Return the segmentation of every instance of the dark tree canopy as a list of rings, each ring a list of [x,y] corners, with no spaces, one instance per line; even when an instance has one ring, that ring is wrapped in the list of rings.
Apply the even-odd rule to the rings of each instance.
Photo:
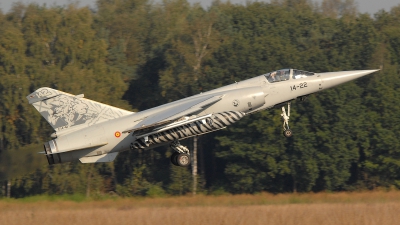
[[[21,197],[40,194],[75,194],[98,195],[112,192],[122,196],[142,196],[181,195],[191,191],[191,174],[189,168],[177,168],[171,165],[168,158],[172,152],[167,146],[145,151],[130,151],[121,153],[113,163],[91,165],[76,163],[47,166],[45,160],[36,154],[52,132],[51,128],[27,102],[25,96],[40,87],[47,86],[75,94],[84,93],[88,98],[130,110],[142,110],[278,69],[291,67],[316,72],[381,68],[377,74],[311,96],[304,102],[294,101],[291,125],[296,134],[291,140],[282,137],[279,109],[272,109],[249,116],[225,130],[200,136],[198,153],[201,191],[208,193],[225,191],[230,193],[335,191],[386,188],[400,188],[400,53],[400,6],[372,15],[358,13],[354,1],[326,0],[318,7],[309,0],[275,0],[270,3],[258,2],[237,5],[216,1],[206,10],[198,4],[191,5],[185,0],[168,0],[158,4],[143,0],[98,0],[96,10],[72,4],[64,7],[17,4],[6,14],[0,13],[0,174],[3,185],[11,183],[11,197]],[[193,140],[185,140],[185,144],[191,148]],[[0,194],[5,194],[5,188],[0,188]]]

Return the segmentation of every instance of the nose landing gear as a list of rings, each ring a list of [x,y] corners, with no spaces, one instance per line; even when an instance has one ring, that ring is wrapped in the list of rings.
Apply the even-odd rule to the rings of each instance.
[[[185,167],[190,165],[190,161],[191,162],[189,149],[185,146],[181,145],[177,139],[170,144],[170,147],[175,151],[171,156],[171,161],[173,165]]]
[[[289,101],[288,103],[288,112],[286,115],[286,111],[284,105],[282,108],[282,114],[281,114],[283,121],[283,135],[288,138],[292,136],[293,133],[292,132],[290,129],[289,125],[290,111],[290,107],[291,103]]]

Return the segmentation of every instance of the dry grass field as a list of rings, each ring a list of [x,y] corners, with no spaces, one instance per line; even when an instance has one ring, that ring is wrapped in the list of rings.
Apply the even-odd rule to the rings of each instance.
[[[188,224],[192,225],[203,224],[241,224],[310,225],[320,225],[324,224],[331,225],[354,225],[358,224],[367,225],[400,225],[400,192],[364,192],[362,193],[330,193],[308,194],[286,194],[274,195],[265,193],[256,195],[239,195],[182,197],[150,198],[136,198],[78,202],[66,201],[43,201],[29,202],[18,200],[0,200],[0,224],[8,225],[23,224],[53,225],[76,224],[92,225],[99,224],[160,224],[171,225]]]

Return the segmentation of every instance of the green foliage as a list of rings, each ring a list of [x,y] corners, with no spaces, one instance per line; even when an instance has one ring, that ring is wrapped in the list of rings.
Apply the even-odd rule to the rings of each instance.
[[[146,196],[153,197],[164,197],[166,194],[164,190],[163,188],[162,190],[162,187],[155,185],[153,185],[147,190],[146,195]]]
[[[171,164],[170,175],[171,182],[168,188],[168,192],[174,195],[182,195],[187,193],[191,191],[192,184],[191,179],[191,175],[188,169],[189,168],[175,166]]]
[[[42,202],[46,201],[51,202],[63,201],[82,202],[83,202],[89,199],[84,196],[86,195],[79,194],[67,195],[63,194],[65,195],[38,195],[26,197],[21,199],[17,200],[18,202],[27,203]],[[15,199],[13,202],[16,201]]]
[[[124,108],[142,110],[281,68],[292,67],[316,72],[376,68],[382,68],[379,74],[310,96],[306,102],[295,102],[292,109],[291,126],[296,135],[290,139],[283,138],[278,108],[248,116],[226,130],[203,136],[199,142],[199,189],[214,193],[299,192],[349,190],[394,186],[400,189],[400,142],[396,135],[400,132],[400,79],[400,7],[395,7],[389,12],[381,11],[373,18],[365,14],[357,15],[353,1],[324,1],[319,9],[306,0],[276,0],[271,3],[255,2],[240,6],[216,1],[208,10],[189,3],[185,0],[170,0],[157,5],[145,0],[99,0],[96,13],[73,4],[63,7],[52,7],[18,4],[7,14],[0,14],[0,179],[9,181],[12,197],[37,196],[78,196],[77,201],[84,198],[99,198],[110,192],[122,196],[147,196],[182,195],[192,192],[191,169],[171,166],[168,158],[170,154],[164,146],[146,151],[130,151],[121,153],[114,163],[90,165],[75,163],[47,166],[43,157],[34,153],[41,150],[40,144],[49,139],[51,128],[27,102],[24,97],[39,87],[47,86],[76,94],[84,93],[89,98]],[[6,182],[2,182],[1,193],[5,194]]]

